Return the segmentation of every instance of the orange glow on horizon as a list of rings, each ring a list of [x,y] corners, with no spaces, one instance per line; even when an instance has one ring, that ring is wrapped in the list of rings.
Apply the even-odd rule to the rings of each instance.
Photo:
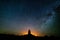
[[[36,30],[31,28],[30,30],[32,35],[37,36],[43,36],[45,35],[41,33]],[[30,29],[24,29],[23,31],[22,29],[20,33],[19,31],[19,35],[24,35],[28,34],[28,30]]]
[[[31,30],[31,34],[35,36],[39,36],[38,32],[32,31]],[[19,34],[24,35],[28,34],[28,30],[27,32],[25,31],[23,31]]]

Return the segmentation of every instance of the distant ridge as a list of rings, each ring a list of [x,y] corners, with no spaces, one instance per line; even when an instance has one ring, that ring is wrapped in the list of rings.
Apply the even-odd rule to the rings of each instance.
[[[45,40],[50,39],[48,40],[52,39],[50,40],[54,39],[55,40],[60,39],[60,37],[56,37],[52,36],[48,37],[49,36],[40,37],[36,36],[29,34],[31,35],[26,35],[20,36],[7,34],[0,34],[0,40],[28,40],[26,39],[30,40],[34,39],[32,40],[38,40],[36,39],[40,40],[44,39],[43,40],[47,39]]]
[[[46,36],[42,37],[32,35],[30,30],[29,30],[27,35],[22,35],[22,36],[10,34],[0,34],[0,40],[60,40],[60,37],[50,36],[44,35]]]

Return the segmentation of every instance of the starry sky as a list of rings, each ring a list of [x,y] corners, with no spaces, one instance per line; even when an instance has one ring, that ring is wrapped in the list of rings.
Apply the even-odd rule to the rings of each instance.
[[[59,13],[54,10],[54,9],[60,5],[60,1],[58,0],[0,0],[0,33],[4,33],[13,34],[17,34],[18,36],[18,34],[22,35],[23,32],[24,34],[24,30],[26,32],[29,28],[33,33],[34,31],[37,35],[37,32],[39,36],[44,35],[51,35],[58,36],[59,35],[60,37],[60,32],[59,34],[60,30],[59,32],[60,28],[59,30],[60,26],[60,20],[59,22],[60,18],[59,19],[60,15],[58,16]],[[57,15],[56,16],[56,14],[57,14]]]

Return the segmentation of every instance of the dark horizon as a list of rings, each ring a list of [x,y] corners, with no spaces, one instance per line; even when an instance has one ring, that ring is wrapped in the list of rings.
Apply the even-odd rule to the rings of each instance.
[[[0,40],[60,40],[60,36],[54,36],[50,35],[52,36],[46,36],[48,35],[41,37],[43,36],[35,36],[29,33],[30,34],[20,36],[16,35],[3,34],[0,34]]]

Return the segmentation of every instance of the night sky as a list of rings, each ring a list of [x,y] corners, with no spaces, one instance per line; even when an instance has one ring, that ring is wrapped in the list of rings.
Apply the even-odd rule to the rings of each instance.
[[[29,28],[34,35],[35,32],[37,36],[47,35],[51,35],[58,36],[59,35],[60,37],[60,14],[58,18],[58,11],[57,13],[54,9],[60,5],[60,1],[58,0],[0,0],[0,33],[5,33],[3,34],[7,33],[5,34],[10,34],[23,35],[25,31],[26,32],[27,32]],[[57,14],[57,15],[56,16],[56,14]]]

